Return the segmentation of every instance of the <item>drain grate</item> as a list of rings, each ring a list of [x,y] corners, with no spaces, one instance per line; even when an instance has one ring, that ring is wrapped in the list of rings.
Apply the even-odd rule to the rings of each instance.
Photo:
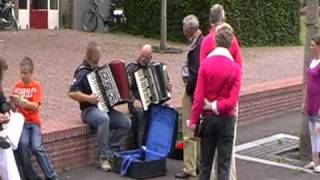
[[[240,145],[236,146],[235,151],[237,158],[244,160],[252,161],[286,168],[312,173],[312,170],[304,169],[303,167],[307,162],[300,159],[298,155],[299,145],[299,138],[297,137],[285,134],[279,134],[261,139]]]

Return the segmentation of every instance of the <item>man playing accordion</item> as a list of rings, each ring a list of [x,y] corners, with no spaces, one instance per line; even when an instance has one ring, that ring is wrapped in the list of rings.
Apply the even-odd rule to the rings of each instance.
[[[96,42],[90,42],[87,47],[86,52],[86,57],[76,70],[74,74],[74,79],[68,94],[70,98],[79,102],[81,113],[81,117],[84,123],[88,123],[92,127],[97,129],[98,147],[98,156],[100,159],[100,166],[102,170],[107,171],[111,170],[110,162],[113,151],[120,151],[120,146],[124,139],[127,133],[131,126],[131,122],[129,118],[124,114],[114,109],[113,108],[109,109],[108,113],[104,112],[98,108],[97,103],[98,103],[97,94],[92,93],[87,77],[88,74],[92,72],[96,69],[99,62],[100,56],[100,48]],[[109,127],[117,130],[112,137],[109,142]]]
[[[132,125],[133,127],[135,147],[140,148],[144,140],[146,123],[147,121],[147,114],[145,111],[144,103],[145,97],[141,97],[138,86],[140,85],[136,78],[137,76],[137,71],[146,70],[152,66],[161,65],[165,65],[162,63],[152,62],[152,48],[150,44],[146,44],[142,47],[139,58],[135,62],[127,65],[127,70],[129,78],[129,82],[130,86],[132,102],[128,103],[128,107],[129,111],[133,116],[133,121]],[[166,75],[165,91],[171,92],[172,86],[167,75],[166,71],[164,71],[165,77]],[[159,82],[155,84],[159,86]]]

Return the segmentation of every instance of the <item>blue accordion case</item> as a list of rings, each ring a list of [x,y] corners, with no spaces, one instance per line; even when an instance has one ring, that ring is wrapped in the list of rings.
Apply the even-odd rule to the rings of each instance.
[[[149,106],[148,131],[146,139],[146,145],[138,149],[114,153],[112,169],[122,175],[129,176],[134,178],[141,179],[153,177],[158,176],[162,176],[166,174],[166,159],[168,155],[174,147],[176,136],[178,114],[176,110],[172,108],[165,106],[153,104]]]

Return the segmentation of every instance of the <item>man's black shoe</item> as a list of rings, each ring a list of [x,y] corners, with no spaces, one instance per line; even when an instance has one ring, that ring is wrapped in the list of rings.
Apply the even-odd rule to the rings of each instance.
[[[177,178],[186,179],[190,177],[194,177],[193,176],[184,172],[180,172],[182,173],[176,173],[175,176]]]
[[[9,148],[10,147],[10,143],[6,141],[8,140],[4,139],[6,138],[0,137],[0,148],[5,149]]]

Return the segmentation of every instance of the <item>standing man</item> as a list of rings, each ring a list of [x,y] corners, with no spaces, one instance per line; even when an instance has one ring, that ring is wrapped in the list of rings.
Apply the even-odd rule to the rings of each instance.
[[[128,103],[128,107],[129,111],[133,116],[133,123],[132,123],[134,135],[134,140],[135,146],[136,148],[140,148],[143,143],[145,136],[145,132],[147,117],[147,113],[143,110],[142,106],[141,97],[140,97],[134,74],[137,70],[142,69],[148,68],[153,62],[151,61],[152,59],[152,48],[150,44],[145,44],[142,48],[139,56],[136,62],[131,63],[127,65],[127,72],[129,76],[130,87],[131,97],[133,101]],[[172,92],[171,91],[172,87],[171,83],[168,83],[167,87],[168,91]]]
[[[187,126],[193,130],[199,121],[200,114],[204,115],[203,126],[201,141],[200,179],[201,180],[209,180],[211,175],[213,160],[217,158],[217,180],[230,180],[230,169],[232,158],[234,142],[236,107],[240,93],[241,75],[241,69],[239,64],[235,63],[233,58],[228,49],[229,49],[233,35],[230,26],[223,24],[217,28],[217,32],[215,38],[217,46],[200,65],[192,109],[191,116],[191,121],[187,120]],[[217,150],[218,156],[214,155]]]
[[[89,83],[87,79],[87,74],[93,71],[97,68],[99,62],[100,56],[100,48],[96,42],[90,42],[87,47],[85,59],[83,61],[76,70],[74,74],[74,79],[68,94],[70,98],[79,102],[81,113],[81,117],[84,123],[88,123],[93,128],[97,129],[98,147],[98,155],[100,159],[100,166],[102,170],[107,171],[111,171],[110,160],[111,156],[114,151],[119,151],[122,143],[125,137],[131,126],[131,121],[127,116],[120,112],[114,109],[109,109],[108,113],[101,111],[97,106],[98,101],[97,99],[97,95],[92,93]],[[113,128],[117,130],[113,135],[109,143],[109,128]]]
[[[211,29],[209,33],[205,36],[201,44],[200,53],[200,62],[202,62],[208,55],[212,50],[216,48],[215,36],[216,32],[216,27],[224,22],[225,16],[225,12],[222,5],[218,4],[215,4],[211,7],[209,15],[209,20],[211,24]],[[239,43],[236,37],[234,36],[233,36],[229,50],[234,59],[236,63],[242,66],[242,52],[240,48]]]
[[[187,55],[182,68],[181,75],[186,88],[183,99],[182,114],[182,120],[184,121],[189,118],[195,89],[196,85],[199,66],[199,59],[200,47],[203,37],[201,30],[199,28],[199,22],[196,16],[192,15],[187,15],[183,20],[183,30],[184,34],[188,40],[188,44]],[[199,140],[193,137],[193,131],[185,126],[184,122],[182,128],[184,143],[184,147],[183,151],[184,155],[184,164],[182,172],[176,173],[175,178],[181,178],[196,177],[196,171],[199,160],[199,151],[198,153]]]
[[[209,19],[209,20],[211,24],[211,29],[209,33],[205,36],[202,42],[200,52],[200,63],[205,59],[206,59],[210,52],[211,52],[215,49],[217,45],[215,41],[215,36],[217,32],[216,27],[224,23],[225,17],[225,12],[223,6],[219,4],[215,4],[210,8]],[[232,56],[235,62],[236,63],[240,65],[240,67],[242,67],[243,61],[242,56],[242,52],[237,39],[235,35],[233,35],[229,49],[230,53]],[[231,168],[231,180],[236,180],[236,172],[235,159],[233,155],[232,159]],[[238,104],[237,106],[237,110],[235,115],[236,121],[235,127],[236,125],[237,127],[238,111]],[[216,174],[217,173],[212,173],[212,180],[216,180]],[[236,140],[236,127],[234,132],[235,136],[234,141]],[[217,169],[213,168],[213,172]]]

